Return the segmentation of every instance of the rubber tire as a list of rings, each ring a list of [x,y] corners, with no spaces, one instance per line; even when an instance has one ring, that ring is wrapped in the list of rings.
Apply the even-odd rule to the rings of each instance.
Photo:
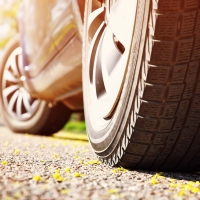
[[[5,106],[2,99],[2,91],[0,94],[1,105],[0,103],[1,109],[1,114],[3,119],[5,123],[13,132],[20,133],[25,133],[43,135],[51,135],[56,132],[60,130],[66,123],[69,119],[72,112],[72,111],[65,106],[65,105],[60,102],[59,102],[54,106],[51,109],[46,102],[42,100],[37,110],[33,116],[29,119],[26,121],[21,121],[16,119],[9,115]],[[0,86],[2,89],[2,78],[4,69],[6,62],[9,57],[10,54],[18,47],[19,47],[19,35],[16,35],[7,45],[4,51],[4,53],[3,57],[1,61],[0,70]]]
[[[92,126],[89,114],[89,104],[87,82],[87,39],[88,9],[86,5],[85,14],[83,56],[83,66],[84,106],[87,131],[92,148],[102,162],[114,166],[122,166],[127,168],[170,171],[198,171],[200,164],[200,70],[199,62],[200,58],[200,5],[197,0],[138,0],[136,20],[134,35],[132,39],[129,63],[126,78],[120,98],[116,110],[107,127],[99,131],[95,131]],[[104,139],[102,135],[108,135]]]

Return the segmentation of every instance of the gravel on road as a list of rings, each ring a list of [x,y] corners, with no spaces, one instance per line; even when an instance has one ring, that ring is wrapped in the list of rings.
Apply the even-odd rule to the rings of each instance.
[[[39,199],[44,200],[66,200],[70,199],[77,200],[113,200],[117,199],[138,200],[152,200],[156,199],[160,200],[175,199],[179,200],[184,199],[189,200],[200,199],[200,173],[187,174],[181,173],[174,173],[142,171],[133,171],[127,170],[121,167],[116,168],[112,168],[99,162],[92,151],[88,142],[63,139],[58,139],[54,137],[35,136],[18,134],[14,134],[5,127],[0,127],[0,199],[5,200],[19,199],[22,200],[35,200]]]

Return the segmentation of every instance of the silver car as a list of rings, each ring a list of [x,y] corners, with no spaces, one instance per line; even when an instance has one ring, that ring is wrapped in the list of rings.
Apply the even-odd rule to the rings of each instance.
[[[199,65],[200,55],[200,5],[198,0],[88,0],[84,1],[78,0],[24,0],[18,14],[19,30],[19,35],[8,44],[1,65],[1,108],[5,122],[14,132],[25,132],[48,135],[58,131],[68,120],[71,113],[84,110],[88,136],[91,146],[101,161],[112,166],[118,165],[138,169],[181,170],[185,171],[198,170],[200,163],[200,69]]]

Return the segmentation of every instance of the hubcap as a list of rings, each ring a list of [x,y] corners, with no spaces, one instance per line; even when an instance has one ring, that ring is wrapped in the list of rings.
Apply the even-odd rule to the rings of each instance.
[[[130,47],[134,28],[135,12],[137,4],[137,0],[128,0],[125,2],[122,0],[108,0],[102,4],[97,1],[90,1],[89,10],[89,14],[87,30],[88,31],[87,38],[87,44],[86,64],[88,75],[87,87],[89,91],[89,99],[90,109],[92,113],[92,119],[101,125],[105,124],[105,120],[112,118],[120,98],[127,70],[127,65],[129,57]]]
[[[40,100],[32,98],[29,93],[25,90],[23,82],[25,81],[25,76],[21,76],[22,64],[22,51],[21,47],[17,47],[12,53],[9,57],[5,66],[5,67],[2,80],[2,90],[3,102],[8,114],[12,117],[18,120],[22,121],[27,120],[33,116],[39,106]]]

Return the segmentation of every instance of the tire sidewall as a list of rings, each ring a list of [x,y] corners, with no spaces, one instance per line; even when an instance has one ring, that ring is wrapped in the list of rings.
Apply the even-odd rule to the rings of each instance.
[[[86,71],[87,59],[86,57],[87,53],[87,40],[83,44],[83,79],[84,99],[85,117],[87,126],[86,126],[89,139],[91,145],[96,154],[102,157],[107,157],[112,154],[112,152],[116,149],[120,142],[123,138],[127,128],[129,120],[134,120],[129,118],[132,111],[135,98],[135,94],[137,87],[136,87],[138,80],[138,76],[141,63],[141,60],[138,59],[138,54],[143,52],[142,44],[138,45],[138,38],[142,37],[142,35],[146,34],[142,28],[142,25],[137,24],[141,22],[137,19],[140,12],[144,12],[141,14],[145,15],[145,10],[142,11],[138,6],[136,17],[136,27],[141,26],[140,31],[137,31],[132,39],[130,52],[129,53],[129,58],[127,63],[127,67],[126,76],[122,91],[117,107],[113,116],[108,122],[106,127],[100,131],[96,131],[93,127],[90,118],[88,109],[89,109],[88,101],[89,102],[88,96],[90,96],[87,87],[87,69]],[[86,40],[87,30],[87,22],[86,24],[88,12],[88,10],[86,6],[85,15],[84,40]],[[92,135],[103,136],[97,139]],[[143,0],[138,0],[139,3],[145,4]]]

